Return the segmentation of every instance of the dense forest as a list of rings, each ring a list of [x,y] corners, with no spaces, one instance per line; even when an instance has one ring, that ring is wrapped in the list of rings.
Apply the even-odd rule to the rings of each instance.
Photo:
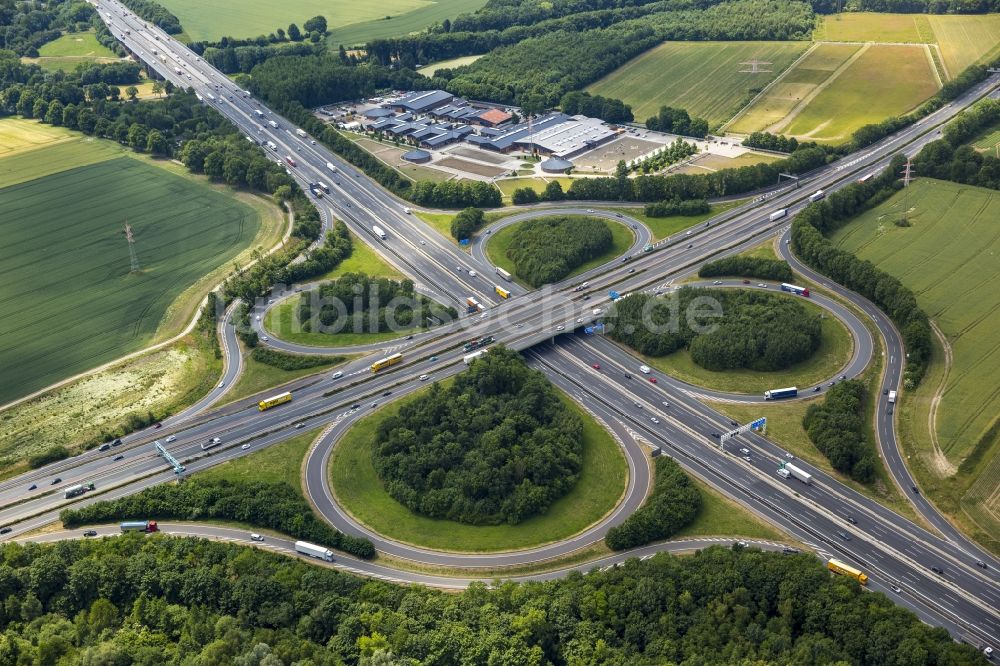
[[[459,374],[447,389],[435,382],[426,394],[403,405],[397,414],[380,422],[372,449],[372,461],[389,494],[419,514],[474,524],[515,524],[542,512],[574,486],[581,470],[583,425],[579,417],[564,404],[558,392],[540,372],[530,369],[516,352],[496,346],[472,363],[468,371]]]
[[[874,446],[867,440],[864,409],[866,393],[864,383],[855,379],[835,385],[828,391],[823,403],[810,405],[803,419],[803,425],[810,439],[829,461],[835,469],[862,483],[870,483],[875,477],[878,465]]]
[[[387,278],[370,276],[364,273],[346,273],[337,279],[301,294],[296,313],[303,330],[332,334],[341,333],[370,333],[405,330],[430,326],[432,322],[451,321],[457,318],[457,310],[444,306],[416,292],[412,280],[406,279],[398,281]]]
[[[905,164],[905,158],[897,155],[881,175],[864,183],[853,183],[829,195],[825,200],[810,204],[797,215],[792,224],[793,249],[800,258],[835,281],[857,292],[874,303],[890,317],[902,335],[907,352],[904,386],[914,388],[923,378],[932,349],[932,333],[927,315],[919,306],[915,295],[896,278],[882,271],[869,261],[859,259],[850,253],[835,247],[824,235],[848,223],[853,217],[890,197],[901,185],[897,178]]]
[[[155,485],[138,493],[111,500],[101,501],[75,509],[64,509],[59,517],[66,527],[130,520],[203,520],[216,519],[234,521],[276,530],[297,538],[321,544],[366,558],[375,557],[374,547],[368,540],[343,534],[318,518],[301,494],[286,483],[276,483],[201,479],[196,476],[178,483]]]
[[[1000,189],[1000,159],[987,152],[979,152],[966,143],[985,131],[1000,124],[1000,100],[985,99],[959,115],[943,129],[943,138],[926,145],[914,159],[913,165],[918,175],[994,189]]]
[[[607,223],[602,220],[585,216],[561,215],[530,220],[520,223],[514,232],[506,254],[515,264],[515,274],[533,287],[556,282],[566,277],[576,268],[608,251],[613,245],[612,233]]]
[[[985,664],[973,646],[955,643],[943,629],[931,628],[881,594],[866,592],[847,578],[831,576],[814,557],[714,547],[689,557],[657,556],[643,563],[633,558],[620,567],[538,583],[475,584],[461,593],[450,593],[362,578],[261,550],[202,540],[132,534],[109,539],[71,541],[48,546],[5,544],[0,551],[0,664],[164,665],[185,664],[251,666],[418,666],[486,665],[493,666],[658,666],[670,664],[880,664],[909,666]]]
[[[107,30],[92,6],[81,0],[49,0],[43,4],[39,2],[18,2],[14,0],[0,0],[0,35],[3,35],[3,48],[12,51],[20,56],[38,57],[38,50],[43,44],[55,40],[64,32],[80,32],[92,29],[97,30],[99,41],[115,51],[119,50],[114,39]]]
[[[819,347],[821,340],[821,319],[810,314],[793,298],[757,290],[709,289],[685,287],[662,298],[640,292],[616,301],[608,315],[612,323],[606,327],[611,338],[649,356],[664,356],[684,348],[688,349],[694,362],[707,369],[717,371],[745,368],[761,371],[772,371],[787,368],[812,356]]]
[[[612,550],[624,550],[668,538],[693,521],[700,511],[702,499],[697,487],[676,461],[665,455],[655,458],[655,470],[654,487],[644,504],[621,524],[610,528],[604,540]]]
[[[700,267],[698,273],[699,277],[715,277],[728,276],[747,277],[784,282],[791,282],[794,276],[787,261],[742,255],[735,255],[706,263]]]

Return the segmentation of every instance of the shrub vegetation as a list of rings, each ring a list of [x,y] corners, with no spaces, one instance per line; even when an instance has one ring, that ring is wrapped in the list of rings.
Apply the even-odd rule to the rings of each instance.
[[[851,380],[836,385],[829,390],[823,403],[810,405],[803,419],[803,425],[810,439],[827,458],[835,469],[862,483],[868,483],[874,479],[877,467],[875,452],[867,440],[864,419],[865,386],[861,381]]]
[[[624,550],[668,538],[693,521],[700,511],[702,499],[698,489],[676,461],[666,456],[659,456],[655,462],[655,481],[654,490],[643,506],[622,523],[608,530],[605,540],[611,550]]]
[[[698,273],[699,277],[737,276],[787,282],[791,282],[794,277],[790,266],[786,261],[766,258],[740,255],[735,255],[707,263],[700,268]]]
[[[575,268],[607,252],[613,243],[612,233],[605,221],[589,217],[568,215],[542,218],[521,223],[514,234],[506,254],[514,262],[516,275],[534,287],[558,281],[570,274]]]

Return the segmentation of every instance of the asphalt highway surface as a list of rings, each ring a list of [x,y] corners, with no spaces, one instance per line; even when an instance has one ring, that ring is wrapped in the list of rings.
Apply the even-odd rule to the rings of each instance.
[[[938,136],[938,126],[998,85],[996,75],[917,123],[880,142],[712,220],[690,236],[669,239],[612,266],[528,294],[515,285],[508,301],[495,296],[496,277],[477,252],[465,253],[406,210],[405,205],[311,139],[297,136],[293,127],[162,32],[127,13],[117,3],[102,0],[96,4],[113,32],[130,50],[175,84],[192,88],[254,141],[275,143],[274,160],[292,157],[297,166],[289,170],[302,186],[323,179],[332,193],[316,202],[326,225],[340,218],[361,238],[438,300],[461,307],[467,296],[475,296],[488,308],[483,315],[464,317],[414,338],[403,362],[377,374],[366,369],[371,359],[351,362],[335,380],[332,371],[294,383],[295,401],[260,413],[251,398],[209,411],[203,407],[222,398],[240,369],[232,326],[223,323],[223,337],[230,360],[221,386],[202,404],[158,428],[137,433],[109,451],[92,451],[0,483],[0,522],[14,526],[14,537],[54,521],[60,508],[128,494],[175,477],[166,463],[152,452],[151,442],[157,437],[191,472],[289,438],[301,428],[328,426],[306,461],[307,491],[329,521],[355,533],[365,527],[344,523],[327,485],[324,462],[340,434],[391,389],[393,399],[422,387],[421,373],[436,379],[461,371],[462,341],[487,334],[526,354],[526,358],[609,427],[621,441],[632,471],[625,502],[608,518],[572,540],[530,551],[475,556],[483,567],[496,557],[506,563],[530,563],[568,553],[596,539],[635,507],[650,479],[644,451],[655,447],[677,459],[693,473],[825,556],[834,555],[860,565],[871,578],[871,588],[886,591],[929,623],[945,627],[955,636],[977,645],[994,643],[1000,632],[1000,585],[997,562],[949,525],[921,495],[910,499],[940,534],[934,534],[797,460],[815,478],[811,485],[781,479],[774,472],[787,453],[758,434],[746,433],[721,445],[713,433],[725,433],[730,422],[698,399],[705,391],[624,378],[639,367],[636,358],[600,336],[577,335],[572,332],[602,318],[610,289],[622,294],[658,287],[712,258],[743,249],[782,232],[815,189],[830,191],[884,168],[894,153],[913,153]],[[894,348],[891,327],[870,303],[794,263],[795,268],[873,317],[886,344],[885,386],[899,386],[903,354],[897,332]],[[898,450],[892,417],[879,409],[879,444],[892,476],[902,488],[910,478]],[[413,582],[462,585],[461,581],[383,568],[375,563],[351,562],[356,571]],[[378,549],[421,561],[447,555],[392,543],[374,534]],[[94,480],[99,490],[68,501],[61,496],[64,485]],[[219,446],[201,450],[213,436],[223,440]],[[974,565],[977,558],[990,565],[986,570]],[[385,230],[384,239],[374,233],[373,225]],[[785,216],[772,221],[772,213],[784,210]]]

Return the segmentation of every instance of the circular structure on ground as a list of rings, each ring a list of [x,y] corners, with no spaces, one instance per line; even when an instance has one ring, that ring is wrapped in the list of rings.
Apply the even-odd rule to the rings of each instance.
[[[547,511],[514,525],[473,525],[423,516],[410,510],[389,495],[373,467],[371,451],[376,430],[384,419],[398,412],[402,404],[391,405],[352,424],[336,444],[329,460],[328,479],[337,503],[359,526],[399,543],[438,551],[472,553],[506,552],[531,548],[562,541],[587,530],[608,517],[620,505],[628,487],[628,466],[620,448],[608,432],[562,394],[563,401],[584,420],[583,463],[578,481],[567,494],[554,501]],[[404,400],[419,399],[420,391]]]
[[[565,173],[566,171],[574,166],[572,162],[561,158],[553,157],[541,162],[540,167],[545,173]]]
[[[404,154],[401,158],[407,161],[418,164],[429,162],[431,158],[431,154],[427,151],[420,149],[415,149]]]

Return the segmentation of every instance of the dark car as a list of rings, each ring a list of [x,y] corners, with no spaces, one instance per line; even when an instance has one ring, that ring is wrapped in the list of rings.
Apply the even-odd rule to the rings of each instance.
[[[944,573],[943,569],[937,566],[932,566],[931,568],[932,572],[937,573],[935,574],[943,575]]]
[[[977,560],[975,564],[978,567],[985,570],[988,569],[988,565],[985,562]]]
[[[738,427],[739,425],[737,421],[733,420],[731,420],[730,423],[730,425],[734,427]]]
[[[409,335],[404,339],[408,340],[412,340],[413,339],[413,335]]]
[[[748,279],[744,279],[742,282],[747,285],[750,284],[750,280]]]
[[[721,434],[716,432],[714,432],[710,435],[714,438],[720,438],[721,436]]]
[[[117,439],[116,439],[112,442],[112,446],[116,446],[115,447],[119,446],[123,443],[121,439],[119,438]]]
[[[55,485],[62,482],[62,479],[58,477],[57,477],[49,484],[51,485]]]
[[[799,549],[794,548],[790,547],[784,547],[781,551],[785,554],[797,554],[800,552]]]
[[[358,409],[360,408],[360,404],[359,403],[355,403],[350,407],[353,409]]]
[[[162,423],[161,422],[157,422],[154,427],[154,429],[159,429],[162,427]]]
[[[124,455],[120,455],[122,454],[115,456],[113,459],[113,461],[119,461],[124,459]]]
[[[31,484],[28,488],[29,492],[30,491],[37,489],[37,484]]]
[[[850,541],[851,537],[847,532],[843,531],[838,531],[837,534],[840,538],[846,541]]]
[[[109,443],[105,443],[101,445],[100,444],[99,451],[106,451],[110,449],[111,448],[111,444]]]
[[[919,490],[916,486],[911,486],[912,493],[919,494],[920,491]]]
[[[822,389],[821,388],[820,386],[816,386],[813,391],[814,392],[818,392]]]
[[[852,516],[847,516],[846,519],[849,523],[856,525],[857,525],[857,520]]]
[[[889,389],[883,389],[882,395],[888,395],[889,391]]]
[[[386,391],[381,394],[385,397],[386,397],[392,394],[392,391]]]
[[[630,379],[632,378],[630,374],[626,373],[624,376],[625,379]]]
[[[96,530],[87,530],[83,532],[83,536],[86,537],[94,537],[98,536]]]
[[[2,528],[0,528],[0,535],[5,534],[12,532],[12,528],[10,526],[6,526]]]

